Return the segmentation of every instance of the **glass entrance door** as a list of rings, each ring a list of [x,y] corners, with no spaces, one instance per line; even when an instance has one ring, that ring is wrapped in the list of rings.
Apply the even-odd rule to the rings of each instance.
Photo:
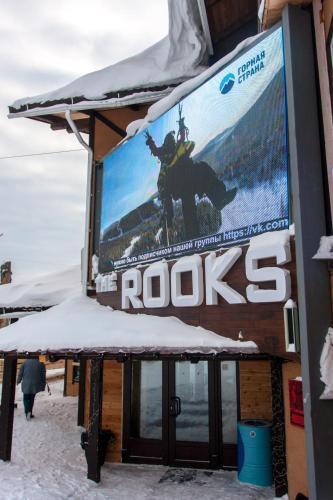
[[[125,453],[129,453],[135,461],[162,461],[162,390],[163,386],[162,373],[162,361],[144,361],[136,360],[126,366],[125,379],[125,391],[127,391],[129,397],[127,402],[124,406],[124,426],[125,440]]]
[[[195,462],[196,466],[200,464],[208,466],[210,461],[209,454],[209,413],[210,409],[209,400],[209,386],[208,361],[201,360],[195,363],[188,361],[181,361],[171,362],[171,369],[169,375],[170,398],[169,403],[169,431],[171,448],[170,449],[170,462],[176,464],[182,463],[190,465]]]
[[[188,361],[150,361],[136,360],[126,362],[124,374],[123,439],[123,461],[161,463],[168,465],[206,467],[236,467],[238,406],[237,361],[199,360],[194,362]]]

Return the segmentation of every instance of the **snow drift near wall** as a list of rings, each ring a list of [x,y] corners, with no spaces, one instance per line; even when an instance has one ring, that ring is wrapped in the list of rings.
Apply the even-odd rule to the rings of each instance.
[[[132,353],[149,352],[177,353],[188,352],[213,353],[221,352],[242,353],[257,353],[258,349],[255,343],[251,341],[244,342],[232,340],[218,335],[201,327],[194,327],[186,324],[174,317],[163,317],[141,314],[131,314],[121,311],[116,311],[102,305],[80,293],[75,293],[61,304],[39,314],[27,317],[3,329],[0,335],[0,351],[6,352],[11,351],[26,352],[70,350],[83,351],[134,352]]]

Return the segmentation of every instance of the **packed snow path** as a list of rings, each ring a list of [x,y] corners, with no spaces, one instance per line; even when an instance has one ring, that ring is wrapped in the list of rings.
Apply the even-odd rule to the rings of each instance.
[[[47,392],[37,395],[34,410],[36,417],[28,422],[24,418],[20,388],[17,392],[18,407],[15,411],[12,459],[10,463],[0,462],[0,500],[48,500],[72,498],[77,500],[88,499],[100,500],[107,499],[174,499],[193,499],[254,500],[273,499],[273,489],[264,489],[238,483],[235,473],[220,471],[201,471],[190,469],[177,469],[160,466],[117,464],[103,466],[101,473],[102,479],[99,485],[86,479],[86,464],[84,453],[79,446],[81,429],[76,426],[77,404],[76,398],[62,396],[63,382],[50,383],[52,395],[48,397]]]

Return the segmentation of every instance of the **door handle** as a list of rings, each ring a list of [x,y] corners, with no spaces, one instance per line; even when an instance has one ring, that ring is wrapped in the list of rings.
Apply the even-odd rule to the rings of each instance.
[[[178,397],[171,397],[170,400],[170,407],[169,405],[170,414],[171,416],[175,416],[176,417],[181,414],[181,399]]]
[[[176,409],[176,415],[174,416],[177,416],[181,414],[181,399],[179,397],[175,397]]]
[[[171,397],[170,400],[169,412],[170,416],[177,416],[177,404],[176,399],[175,397]]]

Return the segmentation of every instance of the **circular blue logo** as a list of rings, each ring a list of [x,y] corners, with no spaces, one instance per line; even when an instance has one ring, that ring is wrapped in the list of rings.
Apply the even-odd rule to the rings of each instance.
[[[220,90],[222,94],[226,94],[231,90],[234,85],[235,81],[235,75],[232,73],[228,73],[222,80],[220,84]]]

